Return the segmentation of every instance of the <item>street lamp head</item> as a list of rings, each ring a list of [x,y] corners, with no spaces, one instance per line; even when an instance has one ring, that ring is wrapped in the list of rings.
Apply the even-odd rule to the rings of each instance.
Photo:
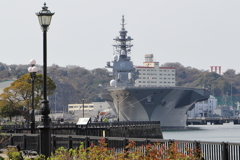
[[[38,16],[40,26],[41,26],[43,31],[47,31],[49,26],[51,22],[51,19],[54,14],[55,13],[51,13],[49,9],[48,11],[48,6],[47,8],[46,3],[44,3],[44,6],[43,6],[41,11],[35,14]]]
[[[32,72],[37,72],[38,70],[39,69],[35,66],[32,67]]]
[[[36,60],[32,59],[30,60],[30,64],[34,66],[36,64]]]
[[[36,73],[38,70],[39,69],[35,66],[31,67],[29,67],[28,70],[28,72],[32,73]]]

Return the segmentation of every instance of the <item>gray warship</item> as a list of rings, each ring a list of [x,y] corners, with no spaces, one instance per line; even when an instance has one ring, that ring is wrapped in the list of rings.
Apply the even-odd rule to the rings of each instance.
[[[176,86],[168,87],[164,86],[154,87],[143,87],[135,86],[135,80],[138,79],[139,72],[137,70],[134,66],[129,55],[130,55],[132,46],[131,42],[133,39],[129,36],[127,36],[127,32],[125,29],[125,20],[123,15],[122,18],[121,29],[118,34],[121,34],[114,39],[116,43],[113,45],[115,48],[113,57],[113,61],[107,63],[106,68],[111,69],[110,75],[113,78],[110,82],[110,86],[105,86],[99,85],[100,91],[100,97],[108,103],[116,114],[119,121],[160,121],[163,128],[181,128],[186,126],[187,115],[187,111],[193,107],[196,102],[203,101],[209,98],[210,94],[209,91],[203,88],[197,88],[175,87]]]

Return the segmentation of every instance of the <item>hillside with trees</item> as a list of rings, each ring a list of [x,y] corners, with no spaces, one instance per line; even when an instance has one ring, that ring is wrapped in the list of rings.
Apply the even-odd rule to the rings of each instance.
[[[56,106],[56,111],[62,111],[66,112],[68,104],[81,103],[83,98],[85,103],[97,101],[102,101],[98,96],[98,90],[97,88],[99,84],[103,84],[108,85],[111,78],[108,71],[104,68],[100,68],[89,70],[79,66],[71,66],[61,67],[55,64],[48,68],[48,76],[55,82],[56,88],[53,94],[48,97],[48,99],[50,102],[50,107],[54,111]],[[221,75],[211,72],[204,70],[200,70],[196,68],[190,67],[186,67],[179,63],[166,63],[161,66],[168,67],[172,67],[176,68],[176,86],[195,87],[203,87],[209,89],[213,95],[219,99],[220,104],[224,103],[227,98],[227,104],[236,106],[235,102],[240,101],[239,97],[240,95],[240,74],[237,74],[234,69],[229,69]],[[29,65],[7,65],[0,62],[0,81],[9,80],[14,78],[17,79],[24,74],[28,73],[27,68],[28,70]],[[39,69],[38,73],[42,73],[42,66],[36,65]],[[233,102],[233,104],[230,100],[231,93]]]

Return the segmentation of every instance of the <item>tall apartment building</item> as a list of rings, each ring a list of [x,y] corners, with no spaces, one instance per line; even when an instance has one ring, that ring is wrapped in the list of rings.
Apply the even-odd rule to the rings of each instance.
[[[175,86],[175,68],[167,67],[159,67],[159,62],[154,62],[153,59],[153,54],[146,54],[145,57],[145,62],[143,62],[143,66],[135,66],[139,73],[139,78],[135,81],[135,85],[138,86]]]

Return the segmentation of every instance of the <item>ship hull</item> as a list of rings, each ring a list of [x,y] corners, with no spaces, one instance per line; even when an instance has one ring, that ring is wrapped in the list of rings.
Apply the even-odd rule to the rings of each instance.
[[[196,102],[205,100],[209,98],[210,94],[207,90],[203,89],[194,88],[174,87],[113,87],[102,88],[101,94],[101,98],[108,102],[119,118],[120,121],[160,121],[162,127],[177,128],[186,126],[187,112]]]

